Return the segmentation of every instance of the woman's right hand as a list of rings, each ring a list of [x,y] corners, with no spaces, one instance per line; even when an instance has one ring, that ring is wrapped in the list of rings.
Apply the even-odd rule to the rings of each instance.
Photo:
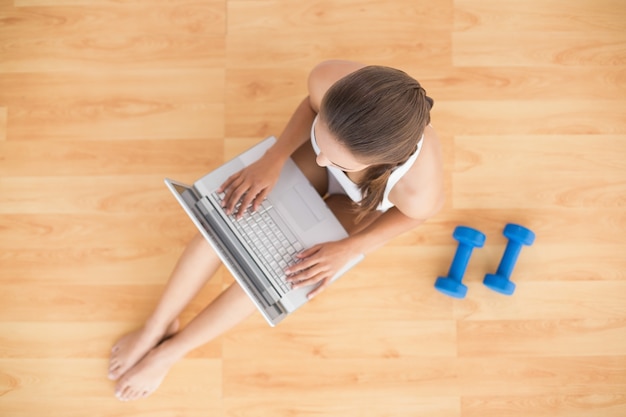
[[[217,192],[224,192],[223,205],[227,214],[234,214],[237,218],[241,218],[246,209],[252,204],[252,210],[256,211],[260,205],[274,187],[278,181],[283,165],[270,156],[266,153],[258,160],[228,178],[219,188]],[[235,213],[235,207],[239,201],[241,204]]]

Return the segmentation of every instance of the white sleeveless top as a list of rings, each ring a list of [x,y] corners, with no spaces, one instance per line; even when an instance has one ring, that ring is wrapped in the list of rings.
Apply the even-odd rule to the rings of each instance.
[[[328,194],[335,194],[339,193],[347,195],[353,201],[358,203],[362,200],[363,196],[358,186],[349,178],[345,172],[338,168],[333,166],[327,166],[329,177]],[[424,136],[422,135],[416,150],[405,163],[394,168],[387,182],[382,201],[377,208],[378,211],[384,212],[395,205],[388,200],[389,193],[398,182],[409,170],[415,162],[422,148]],[[319,155],[320,149],[316,141],[314,128],[317,121],[316,116],[311,128],[311,143],[316,154]]]

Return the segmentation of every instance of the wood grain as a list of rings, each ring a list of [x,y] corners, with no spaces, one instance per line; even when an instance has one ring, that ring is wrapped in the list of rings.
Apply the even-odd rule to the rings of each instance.
[[[553,386],[559,386],[558,395],[589,395],[589,385],[594,387],[593,394],[607,396],[618,393],[624,387],[625,381],[621,372],[617,371],[623,362],[623,358],[607,356],[597,357],[540,357],[518,356],[513,360],[493,356],[490,361],[476,358],[464,358],[459,360],[459,383],[466,397],[500,398],[504,403],[509,397],[513,399],[526,396],[531,402],[533,396],[542,397],[547,396],[546,391],[552,392]],[[482,378],[475,378],[478,372]]]
[[[620,0],[601,0],[592,3],[584,1],[573,2],[562,0],[547,0],[541,3],[541,7],[533,7],[529,4],[519,3],[508,3],[504,9],[498,0],[484,0],[479,2],[474,0],[455,0],[454,25],[455,32],[478,31],[495,31],[546,32],[550,33],[559,32],[585,32],[602,30],[620,32],[624,27],[623,23],[626,16],[626,8]]]
[[[488,356],[492,355],[511,356],[551,356],[555,355],[572,356],[584,356],[603,355],[610,356],[621,355],[626,347],[626,322],[622,317],[614,319],[596,319],[516,320],[510,321],[502,320],[461,322],[458,329],[459,355],[464,356]],[[507,338],[503,339],[494,336],[501,333],[506,328]]]
[[[218,138],[224,136],[220,122],[223,117],[223,70],[203,71],[188,71],[158,72],[100,73],[70,77],[76,89],[66,89],[67,75],[53,75],[49,77],[24,76],[20,74],[0,75],[0,86],[3,98],[11,107],[11,140],[27,139],[32,140],[94,140],[169,139],[174,138],[197,139],[209,137]],[[11,89],[12,85],[21,85],[19,90]],[[164,84],[165,88],[153,88],[158,84]]]
[[[221,361],[217,359],[189,359],[175,366],[167,383],[169,394],[161,394],[158,401],[138,403],[128,406],[113,398],[114,383],[98,376],[106,370],[107,362],[103,359],[75,359],[18,359],[2,360],[0,364],[2,383],[0,390],[3,394],[3,402],[1,410],[8,415],[21,417],[39,414],[44,414],[57,417],[66,416],[83,416],[86,409],[93,410],[93,415],[104,417],[113,413],[124,415],[153,416],[164,416],[168,413],[182,415],[199,416],[203,413],[221,411],[220,399],[221,388],[218,382],[222,373]],[[81,384],[75,384],[75,380],[80,380]],[[41,375],[55,376],[46,378]],[[189,378],[190,373],[196,376]],[[102,395],[106,391],[109,395]]]
[[[7,136],[7,108],[5,107],[0,107],[0,142],[5,141]]]
[[[505,415],[513,417],[528,415],[526,413],[531,412],[534,416],[543,417],[553,416],[557,413],[573,417],[585,417],[597,413],[601,415],[618,416],[623,411],[626,400],[622,394],[593,394],[571,395],[538,395],[531,396],[508,397],[506,398],[489,396],[464,398],[462,405],[463,415],[493,417]]]
[[[156,8],[149,2],[121,5],[109,2],[103,5],[86,5],[82,3],[74,7],[48,1],[36,5],[25,3],[20,7],[8,9],[5,23],[0,31],[0,71],[5,72],[75,72],[79,69],[100,72],[114,72],[120,69],[149,69],[164,61],[169,62],[169,68],[186,68],[206,65],[219,67],[224,62],[225,48],[224,36],[225,24],[224,1],[218,1],[186,3],[184,7],[163,2]]]
[[[626,94],[626,73],[622,67],[595,67],[572,66],[559,68],[557,72],[550,67],[536,66],[514,67],[515,66],[485,67],[476,66],[444,69],[414,66],[411,73],[418,77],[430,95],[444,102],[451,100],[489,100],[493,101],[514,100],[535,102],[549,100],[621,100]]]
[[[533,135],[527,136],[459,137],[455,139],[457,162],[454,175],[453,205],[457,208],[467,208],[475,206],[498,208],[507,207],[515,208],[558,207],[572,208],[597,207],[617,208],[626,206],[626,195],[622,192],[626,187],[626,162],[621,152],[614,152],[626,142],[626,135],[585,136],[586,140],[579,145],[571,144],[571,139],[567,137]],[[533,174],[524,178],[520,177],[518,167],[528,160],[536,161],[532,166]],[[485,177],[492,178],[487,188],[480,184]],[[526,182],[531,193],[525,193],[521,181]]]
[[[495,0],[463,0],[426,2],[243,0],[173,1],[167,0],[0,0],[0,416],[15,417],[168,417],[421,416],[446,417],[623,417],[626,413],[626,73],[626,6],[621,0],[503,2]],[[294,108],[307,94],[306,76],[318,61],[336,58],[397,67],[416,77],[435,100],[431,118],[444,147],[445,208],[439,215],[381,247],[319,297],[272,330],[257,313],[231,331],[196,350],[174,366],[161,388],[146,401],[119,403],[106,376],[109,350],[118,337],[142,325],[162,292],[170,271],[196,229],[163,184],[164,176],[190,182],[269,135],[280,135]],[[446,297],[433,289],[434,279],[447,273],[457,245],[451,233],[460,224],[477,228],[488,236],[484,247],[473,252],[463,280],[470,290],[463,301]],[[538,235],[534,246],[523,248],[512,276],[518,288],[511,298],[492,292],[481,283],[485,274],[496,271],[507,241],[501,231],[509,221],[528,226]],[[179,317],[184,326],[234,280],[222,267]]]

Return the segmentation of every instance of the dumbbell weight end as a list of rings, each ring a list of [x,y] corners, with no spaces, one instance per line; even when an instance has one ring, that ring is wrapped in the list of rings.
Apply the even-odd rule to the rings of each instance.
[[[501,275],[497,274],[486,274],[484,279],[483,284],[494,291],[498,292],[505,295],[512,295],[514,292],[516,287],[515,283],[511,281],[507,278]]]
[[[467,286],[462,283],[461,281],[444,277],[438,277],[435,283],[435,288],[439,291],[444,294],[452,297],[461,299],[465,297],[467,293]]]

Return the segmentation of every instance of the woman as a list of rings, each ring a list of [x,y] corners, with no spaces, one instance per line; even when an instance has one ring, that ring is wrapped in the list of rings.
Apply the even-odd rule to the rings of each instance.
[[[327,203],[349,234],[349,238],[308,248],[299,254],[300,261],[285,271],[294,287],[319,284],[309,296],[314,297],[326,287],[330,278],[358,253],[367,254],[398,235],[415,227],[434,215],[442,208],[444,198],[440,142],[430,124],[429,112],[433,103],[418,82],[401,71],[386,67],[368,66],[346,61],[325,61],[313,69],[308,79],[309,95],[300,104],[277,141],[260,160],[232,176],[221,187],[225,194],[225,211],[240,217],[234,206],[257,208],[277,182],[284,162],[291,156]],[[127,401],[145,397],[156,390],[172,365],[193,349],[210,341],[255,312],[255,307],[238,284],[234,283],[179,332],[177,317],[218,268],[221,262],[199,233],[184,251],[174,270],[159,302],[143,327],[121,338],[112,349],[109,373],[109,379],[117,380],[116,395],[120,400]]]

